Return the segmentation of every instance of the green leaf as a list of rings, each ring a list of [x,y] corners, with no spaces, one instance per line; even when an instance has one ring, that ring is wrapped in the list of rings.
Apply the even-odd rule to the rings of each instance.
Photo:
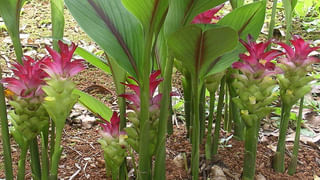
[[[195,16],[226,1],[227,0],[196,0],[198,1],[192,0],[174,0],[170,1],[169,9],[166,21],[165,22],[165,30],[166,34],[170,34],[176,31],[182,26],[189,24],[193,19]]]
[[[109,108],[104,104],[90,95],[81,91],[77,89],[75,89],[72,93],[80,96],[78,100],[81,104],[90,110],[91,112],[100,116],[104,119],[108,121],[109,121],[112,115],[112,112],[110,108]]]
[[[259,1],[261,2],[252,3],[241,7],[234,10],[230,13],[221,19],[217,24],[222,25],[228,26],[236,30],[238,34],[241,39],[246,39],[249,33],[255,38],[259,35],[264,22],[266,3],[265,1]],[[245,48],[239,43],[235,49],[221,57],[220,61],[216,64],[214,68],[210,71],[208,75],[211,75],[222,71],[231,66],[231,64],[239,59],[238,57],[240,53],[244,52]]]
[[[232,29],[228,27],[215,27],[207,30],[203,30],[202,28],[197,25],[189,25],[172,34],[168,39],[168,47],[172,50],[174,55],[178,60],[182,61],[182,65],[190,72],[194,75],[199,75],[200,78],[205,76],[209,69],[215,64],[218,57],[231,50],[236,46],[238,39],[237,33]]]
[[[62,40],[63,39],[64,27],[65,22],[64,21],[64,0],[52,0],[50,1],[51,5],[51,14],[52,28],[52,32],[53,46],[55,50],[58,50],[58,40]]]
[[[116,60],[119,65],[135,78],[137,78],[138,66],[142,64],[143,50],[143,33],[141,24],[133,15],[124,8],[120,0],[66,0],[65,3],[72,14],[83,30],[109,55]]]
[[[0,13],[3,19],[8,30],[10,36],[12,40],[16,56],[19,63],[23,63],[21,59],[23,55],[21,43],[20,41],[19,26],[20,18],[19,20],[21,9],[25,1],[26,0],[0,0]]]
[[[233,9],[235,9],[239,7],[243,6],[244,2],[244,0],[229,0],[231,5]]]
[[[75,49],[75,54],[76,54],[80,56],[86,60],[88,62],[94,66],[104,71],[105,73],[110,74],[111,74],[111,72],[106,60],[98,57],[84,49],[80,47],[77,47],[76,51]]]
[[[169,0],[122,0],[122,2],[126,8],[136,16],[140,21],[143,26],[145,31],[149,30],[150,26],[154,25],[155,29],[156,29],[160,28],[162,24],[167,13],[169,2]]]

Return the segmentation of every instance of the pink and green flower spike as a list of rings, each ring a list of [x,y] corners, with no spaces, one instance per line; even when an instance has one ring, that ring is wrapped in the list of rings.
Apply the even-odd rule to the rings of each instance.
[[[60,53],[57,52],[50,48],[50,47],[46,46],[47,51],[49,52],[52,58],[52,60],[50,59],[46,59],[43,63],[44,68],[42,69],[47,72],[49,76],[53,78],[54,77],[65,79],[73,76],[84,69],[85,69],[84,63],[83,65],[84,60],[80,59],[76,59],[72,61],[72,57],[75,50],[76,50],[77,46],[73,43],[69,46],[61,41],[59,41],[58,44],[60,49]]]
[[[13,133],[15,138],[19,144],[26,144],[21,140],[23,139],[27,141],[31,140],[38,135],[44,126],[48,124],[48,115],[41,103],[42,103],[44,97],[44,93],[41,88],[47,83],[44,80],[47,76],[45,72],[40,68],[41,62],[47,58],[37,61],[28,56],[23,56],[23,64],[13,63],[14,70],[12,69],[15,77],[5,78],[1,81],[8,90],[12,93],[11,98],[9,98],[9,102],[12,106],[15,109],[9,112],[14,126],[14,131]]]
[[[65,120],[74,104],[77,102],[78,96],[71,93],[75,87],[75,85],[71,79],[71,77],[75,75],[86,67],[83,65],[84,60],[80,59],[72,60],[73,53],[77,47],[73,42],[70,47],[59,40],[58,44],[60,48],[60,53],[53,50],[50,47],[46,47],[52,58],[47,58],[43,61],[42,66],[43,70],[50,76],[46,79],[47,85],[43,87],[43,91],[45,92],[47,96],[44,104],[49,114],[55,122],[57,127],[60,126],[64,127]],[[55,105],[59,104],[59,106]]]
[[[243,179],[254,179],[255,172],[256,150],[257,152],[258,134],[261,120],[272,111],[272,107],[268,107],[273,101],[277,99],[277,96],[272,93],[273,89],[276,85],[276,80],[271,77],[281,71],[270,61],[283,54],[277,50],[265,51],[271,41],[256,43],[250,35],[248,37],[248,42],[240,41],[248,51],[248,54],[240,54],[239,56],[244,62],[236,62],[231,65],[235,69],[239,69],[243,74],[236,73],[232,75],[237,79],[231,84],[235,87],[237,96],[232,99],[234,103],[238,106],[241,111],[241,117],[246,126],[245,141],[245,159],[248,160],[244,162]]]
[[[298,36],[293,36],[293,40],[291,40],[293,47],[282,42],[278,42],[279,45],[284,48],[285,52],[285,57],[280,58],[278,64],[279,68],[281,68],[284,73],[278,76],[280,87],[280,93],[283,103],[284,103],[290,106],[294,104],[298,100],[311,90],[311,86],[309,83],[315,79],[311,76],[307,76],[308,72],[312,71],[312,64],[320,62],[320,58],[313,56],[309,56],[310,53],[320,48],[320,46],[315,47],[311,47],[310,44]]]
[[[316,57],[308,55],[313,51],[315,51],[320,48],[320,46],[312,47],[311,48],[310,43],[309,43],[305,41],[300,37],[296,35],[292,37],[294,39],[290,41],[294,47],[294,48],[284,43],[280,42],[278,44],[285,49],[286,58],[284,58],[280,59],[280,63],[285,65],[291,68],[302,67],[308,66],[315,63],[319,63],[320,59]]]
[[[5,78],[0,82],[4,84],[6,88],[7,88],[17,96],[21,98],[36,98],[34,99],[42,98],[44,93],[43,92],[41,88],[42,86],[46,84],[44,80],[45,77],[47,77],[46,73],[40,68],[42,62],[49,58],[46,57],[41,60],[37,61],[28,56],[24,56],[23,59],[23,65],[22,65],[18,63],[14,63],[12,64],[15,69],[12,69],[13,72],[15,77]]]
[[[125,135],[125,133],[124,131],[120,131],[119,127],[120,121],[120,117],[119,117],[117,112],[113,112],[113,114],[110,120],[110,122],[106,120],[101,118],[103,122],[101,122],[98,124],[102,127],[102,131],[101,129],[100,133],[104,138],[110,139],[119,138],[120,135]]]
[[[101,118],[103,122],[99,123],[102,128],[99,132],[103,138],[98,140],[98,141],[101,145],[101,146],[104,151],[104,156],[106,163],[106,169],[110,171],[111,171],[112,178],[117,179],[119,175],[119,169],[123,162],[126,156],[127,144],[125,140],[127,139],[127,135],[124,131],[120,131],[119,128],[120,118],[116,112],[113,112],[113,114],[110,120],[110,121]]]
[[[285,52],[285,57],[280,58],[278,65],[282,70],[283,74],[278,75],[278,79],[280,88],[280,95],[282,106],[282,114],[280,123],[280,127],[278,143],[276,152],[272,159],[272,164],[274,169],[278,172],[284,172],[285,170],[284,155],[285,157],[285,143],[288,126],[289,125],[290,113],[293,106],[299,99],[303,102],[303,98],[306,94],[310,92],[312,88],[310,83],[315,78],[307,74],[312,71],[312,64],[320,62],[319,58],[313,56],[309,56],[310,53],[320,48],[320,47],[311,47],[309,42],[304,41],[300,36],[293,36],[293,40],[291,40],[292,48],[291,46],[281,42],[278,42],[279,45],[284,48]],[[296,169],[297,157],[299,144],[300,132],[300,120],[297,120],[297,124],[294,151],[289,168],[289,174],[294,172]],[[300,109],[301,113],[303,107],[301,102]]]
[[[149,92],[150,96],[150,104],[149,111],[152,112],[159,110],[160,106],[160,102],[161,100],[162,94],[158,94],[154,96],[156,90],[158,86],[163,80],[163,78],[157,78],[161,73],[160,69],[156,71],[154,71],[150,76]],[[140,112],[140,90],[139,86],[134,84],[131,84],[121,83],[133,90],[133,93],[126,93],[119,96],[122,97],[123,97],[129,101],[133,102],[129,106],[129,108],[135,111]],[[133,79],[137,84],[139,84],[136,80],[131,77],[129,78]]]
[[[73,43],[69,46],[65,44],[60,40],[58,43],[60,49],[60,53],[57,52],[48,47],[46,47],[52,58],[53,59],[46,59],[42,64],[43,70],[50,76],[46,80],[47,85],[42,88],[46,95],[45,100],[43,104],[56,126],[56,140],[52,160],[50,172],[52,177],[57,178],[59,160],[62,152],[62,147],[60,146],[62,131],[65,125],[66,118],[68,117],[71,110],[74,105],[78,100],[78,95],[72,93],[75,88],[75,85],[71,78],[73,76],[85,68],[83,61],[79,59],[73,60],[72,59],[73,54],[77,46]]]
[[[240,41],[247,50],[248,51],[248,55],[244,53],[239,55],[240,59],[244,61],[243,62],[239,62],[239,61],[232,64],[232,68],[237,69],[239,69],[242,73],[247,75],[255,79],[263,78],[270,75],[276,74],[280,72],[279,70],[271,60],[273,60],[277,57],[283,54],[282,52],[275,50],[271,50],[266,52],[266,48],[268,47],[271,42],[270,40],[266,42],[256,43],[253,39],[251,35],[248,35],[247,42],[244,41],[240,39]]]

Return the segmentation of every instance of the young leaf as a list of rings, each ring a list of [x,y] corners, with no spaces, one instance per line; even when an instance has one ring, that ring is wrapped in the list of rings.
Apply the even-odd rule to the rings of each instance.
[[[181,61],[183,66],[190,72],[194,75],[199,75],[200,78],[205,76],[209,69],[215,64],[218,57],[231,50],[237,45],[238,37],[236,32],[232,29],[228,27],[216,27],[209,29],[205,31],[197,25],[189,25],[172,34],[168,39],[168,45],[177,59]]]
[[[63,39],[64,27],[65,22],[64,21],[64,1],[62,0],[52,0],[50,1],[51,5],[51,14],[52,28],[52,32],[53,46],[55,50],[58,50],[58,40],[62,40]]]
[[[80,96],[78,100],[79,102],[89,110],[95,114],[96,114],[102,117],[102,118],[107,120],[111,118],[112,112],[110,108],[109,108],[104,104],[90,95],[81,91],[77,89],[76,89],[72,92]]]
[[[238,34],[240,39],[246,39],[247,35],[250,34],[256,38],[259,34],[263,25],[264,21],[266,5],[266,1],[259,1],[261,2],[252,3],[238,8],[234,10],[223,18],[216,24],[228,26],[236,30]],[[213,69],[209,72],[208,76],[222,71],[228,67],[234,62],[239,59],[238,57],[240,53],[241,53],[246,49],[239,43],[236,48],[232,51],[222,56],[220,60]]]
[[[137,78],[138,67],[142,60],[143,50],[141,44],[143,44],[143,31],[140,22],[130,13],[124,8],[120,0],[66,0],[65,3],[75,19],[86,33],[109,55],[116,60],[119,65],[135,78]]]
[[[19,63],[23,63],[21,59],[23,54],[20,39],[19,29],[20,15],[21,9],[25,1],[26,0],[1,0],[0,3],[0,14],[2,17],[8,30],[10,36],[12,40],[16,56]]]
[[[127,9],[131,12],[139,19],[143,26],[145,31],[148,31],[150,26],[154,25],[155,29],[161,28],[161,26],[165,17],[167,13],[169,2],[169,0],[122,0],[122,2]]]

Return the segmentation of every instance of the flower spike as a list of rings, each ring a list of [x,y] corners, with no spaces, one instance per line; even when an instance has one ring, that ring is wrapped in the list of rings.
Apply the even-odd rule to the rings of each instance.
[[[106,120],[101,117],[99,118],[103,120],[103,123],[99,123],[99,124],[102,128],[102,131],[100,133],[103,137],[108,138],[116,138],[120,136],[120,135],[126,133],[124,132],[119,130],[120,117],[117,112],[113,112],[113,114],[110,120],[110,122]]]
[[[53,61],[51,59],[47,59],[47,60],[43,62],[44,69],[51,77],[55,77],[55,76],[59,77],[64,78],[72,77],[85,68],[84,63],[83,65],[84,60],[80,59],[76,59],[72,61],[71,61],[73,54],[77,47],[73,42],[70,47],[69,46],[61,41],[59,41],[58,44],[61,51],[60,53],[57,52],[50,48],[50,47],[46,46],[47,51],[49,52],[52,57]]]
[[[156,96],[154,96],[154,94],[158,86],[163,80],[163,78],[157,78],[161,73],[161,71],[159,69],[151,74],[149,78],[150,80],[149,88],[150,98],[150,109],[148,110],[152,111],[156,109],[159,109],[160,106],[161,94],[159,94]],[[140,111],[140,91],[139,86],[132,84],[121,83],[124,85],[128,87],[135,92],[133,93],[125,93],[120,95],[120,97],[126,98],[128,100],[132,102],[132,104],[128,107],[136,111]]]
[[[13,65],[15,69],[13,69],[14,74],[16,77],[5,78],[2,80],[0,82],[5,84],[6,89],[7,88],[16,95],[21,97],[24,98],[35,98],[42,97],[44,93],[43,92],[41,88],[45,83],[44,78],[47,77],[46,73],[40,68],[40,64],[47,59],[49,58],[47,57],[46,57],[38,61],[36,61],[30,57],[28,56],[24,56],[23,59],[23,65],[22,65],[18,63],[13,63]]]
[[[294,49],[288,45],[284,43],[280,42],[276,43],[278,44],[285,49],[285,53],[287,58],[283,59],[281,59],[281,63],[293,67],[300,66],[304,67],[310,65],[314,63],[320,62],[320,59],[309,55],[311,52],[316,50],[320,48],[320,46],[312,47],[310,47],[310,43],[309,43],[305,41],[300,37],[296,35],[295,35],[291,41],[291,42],[294,47]]]
[[[279,56],[283,54],[282,52],[276,50],[272,50],[265,52],[266,49],[271,42],[270,40],[264,43],[263,42],[259,43],[256,43],[253,39],[251,35],[248,35],[248,39],[247,37],[248,42],[246,42],[240,39],[240,41],[247,50],[249,54],[249,55],[244,54],[240,54],[239,57],[244,61],[242,62],[236,62],[232,64],[233,69],[238,69],[244,73],[255,74],[256,78],[262,78],[268,75],[276,74],[280,72],[279,69],[270,61],[272,60]]]

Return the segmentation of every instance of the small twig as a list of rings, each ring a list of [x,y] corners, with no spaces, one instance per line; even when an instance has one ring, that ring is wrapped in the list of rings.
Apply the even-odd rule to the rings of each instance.
[[[78,169],[72,176],[70,176],[69,180],[71,180],[77,176],[80,172],[81,170],[81,166],[79,166],[76,162],[75,165]]]
[[[83,171],[86,178],[87,178],[86,169],[88,162],[86,162],[86,164],[84,166]]]
[[[178,121],[176,115],[176,114],[174,114],[173,117],[175,123],[177,127],[178,129],[179,127]]]
[[[79,155],[82,156],[82,153],[79,151],[71,147],[67,146],[69,148],[74,151]]]

